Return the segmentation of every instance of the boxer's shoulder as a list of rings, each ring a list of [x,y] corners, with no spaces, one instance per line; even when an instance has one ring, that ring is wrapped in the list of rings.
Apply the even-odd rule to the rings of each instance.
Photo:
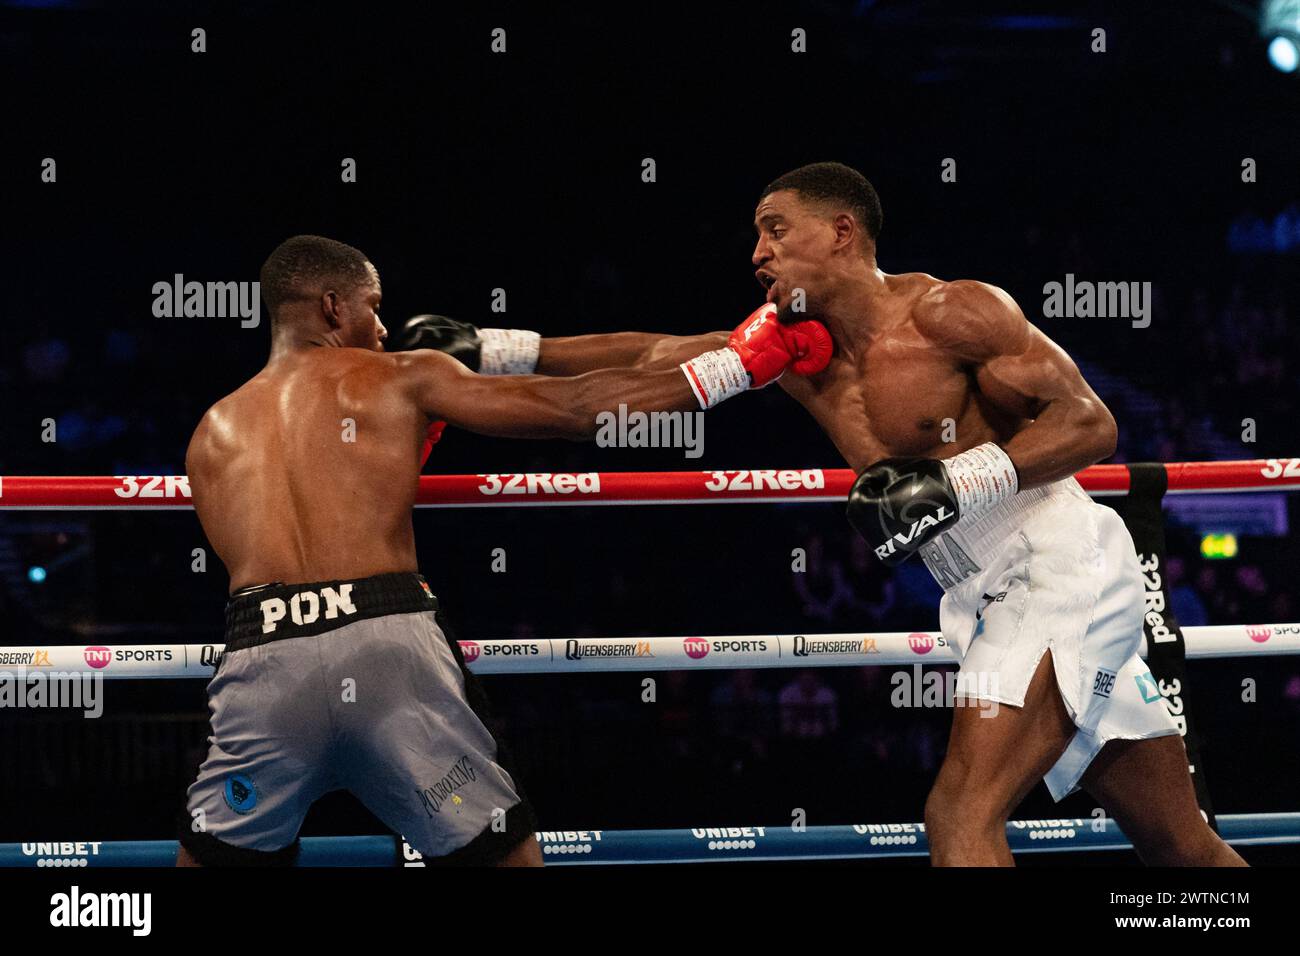
[[[418,378],[423,370],[429,365],[428,356],[435,354],[427,351],[404,353],[394,353],[348,348],[327,350],[333,354],[325,357],[332,367],[323,370],[325,380],[338,380],[365,390],[395,387],[400,389]]]
[[[1028,322],[1011,296],[998,287],[976,280],[934,281],[917,296],[911,313],[915,326],[932,344],[966,359],[978,361],[1000,354],[1017,353],[1028,346],[1030,334]]]
[[[445,352],[429,349],[420,349],[411,351],[387,353],[370,353],[376,355],[386,364],[386,373],[401,381],[418,385],[427,385],[434,381],[443,380],[451,376],[472,374],[460,361]]]

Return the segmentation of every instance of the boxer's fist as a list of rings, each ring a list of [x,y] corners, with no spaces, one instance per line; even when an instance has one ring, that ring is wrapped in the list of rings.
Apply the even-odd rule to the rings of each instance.
[[[900,564],[943,531],[956,524],[960,517],[958,500],[943,462],[935,459],[915,458],[890,458],[879,462],[862,472],[855,481],[848,498],[847,513],[849,522],[868,544],[879,559],[889,565]]]
[[[962,519],[976,520],[1019,491],[1019,472],[1006,451],[996,444],[988,441],[948,459],[890,458],[877,463],[858,476],[848,498],[848,517],[851,524],[872,547],[877,557],[888,564],[898,564]]]
[[[800,364],[804,370],[799,374],[815,374],[829,362],[832,346],[829,334],[821,324],[810,320],[787,326],[777,321],[777,306],[768,303],[755,311],[731,333],[725,348],[701,354],[681,366],[702,408],[706,409],[750,388],[761,388],[776,380],[793,363]]]
[[[474,325],[445,316],[426,314],[416,316],[408,320],[395,335],[390,336],[387,342],[387,351],[406,351],[418,349],[434,349],[451,355],[473,371],[479,371],[481,359],[482,341],[479,329]]]
[[[750,375],[750,388],[762,388],[779,378],[790,364],[794,357],[787,342],[785,331],[777,319],[777,307],[773,304],[765,304],[748,317],[730,334],[727,347],[737,353],[745,370]]]
[[[782,324],[780,328],[788,349],[794,357],[790,370],[800,376],[814,375],[824,370],[829,363],[833,350],[833,341],[829,332],[821,323],[815,320],[803,320],[789,324]]]
[[[439,315],[418,315],[408,320],[396,335],[389,337],[388,351],[402,351],[426,348],[441,351],[454,357],[471,370],[483,375],[530,374],[535,371],[540,353],[540,334],[529,330],[480,328],[470,323]]]

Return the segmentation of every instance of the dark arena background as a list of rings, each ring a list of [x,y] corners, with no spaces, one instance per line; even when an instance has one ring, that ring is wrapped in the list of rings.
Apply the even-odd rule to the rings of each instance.
[[[183,475],[187,441],[205,410],[263,367],[268,324],[245,328],[238,317],[156,317],[156,282],[254,282],[269,251],[294,233],[322,234],[360,247],[381,272],[387,326],[426,311],[551,336],[635,329],[683,334],[731,328],[763,300],[753,275],[754,205],[767,182],[804,163],[836,159],[865,173],[882,197],[881,270],[993,282],[1073,358],[1119,422],[1119,447],[1109,464],[1270,460],[1287,475],[1300,455],[1296,310],[1300,303],[1299,5],[1288,2],[945,3],[899,0],[786,4],[432,4],[393,10],[267,3],[30,2],[0,3],[0,99],[3,103],[0,367],[0,643],[39,647],[219,644],[229,579],[190,509],[13,509],[16,476]],[[788,826],[799,809],[811,824],[918,822],[947,742],[949,708],[899,706],[892,696],[902,665],[487,675],[483,678],[544,831]],[[758,504],[419,509],[414,518],[421,567],[461,641],[937,632],[939,589],[919,561],[883,568],[847,525],[841,501]],[[1300,689],[1297,495],[1279,489],[1165,498],[1165,587],[1179,626],[1273,625],[1274,653],[1187,659],[1185,696],[1200,742],[1201,773],[1217,815],[1294,813],[1299,801]],[[0,708],[0,842],[174,840],[174,818],[207,744],[204,679],[107,680],[104,716]],[[425,475],[845,468],[835,446],[779,387],[708,412],[701,458],[677,449],[495,439],[448,428]],[[1150,323],[1045,314],[1046,285],[1066,278],[1151,284]],[[386,833],[353,797],[336,792],[310,812],[302,836]],[[1039,784],[1012,819],[1092,818],[1095,802],[1080,792],[1057,806]],[[1019,855],[1026,866],[1136,865],[1132,850]],[[1295,864],[1293,844],[1240,847],[1254,864]]]

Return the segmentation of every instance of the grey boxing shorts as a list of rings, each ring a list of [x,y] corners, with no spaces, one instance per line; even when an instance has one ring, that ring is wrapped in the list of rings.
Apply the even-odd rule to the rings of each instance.
[[[347,789],[431,863],[494,864],[536,829],[534,813],[505,765],[507,760],[489,727],[485,696],[464,665],[458,645],[446,637],[435,617],[438,603],[421,575],[402,572],[349,581],[264,586],[237,592],[226,607],[226,649],[208,689],[212,731],[208,752],[189,791],[179,827],[180,842],[201,865],[288,865],[296,859],[298,831],[309,808],[322,794]]]

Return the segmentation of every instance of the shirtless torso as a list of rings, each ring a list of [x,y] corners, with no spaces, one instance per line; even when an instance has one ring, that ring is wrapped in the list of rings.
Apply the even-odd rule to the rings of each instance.
[[[417,570],[411,516],[420,464],[419,456],[428,418],[417,408],[396,369],[394,357],[354,348],[320,348],[280,358],[210,409],[195,432],[186,458],[196,510],[213,546],[229,570],[231,591],[272,581],[317,581]]]
[[[990,440],[1008,448],[1021,469],[1021,488],[1060,479],[1110,453],[1105,439],[1113,436],[1114,422],[1067,354],[1030,324],[1006,293],[977,281],[944,282],[920,272],[883,277],[883,289],[870,331],[836,335],[836,352],[824,373],[810,378],[784,377],[780,385],[817,420],[855,472],[888,457],[948,458]],[[1042,436],[1023,431],[1038,415],[1062,413],[1062,419],[1099,424],[1100,433],[1090,427]]]

